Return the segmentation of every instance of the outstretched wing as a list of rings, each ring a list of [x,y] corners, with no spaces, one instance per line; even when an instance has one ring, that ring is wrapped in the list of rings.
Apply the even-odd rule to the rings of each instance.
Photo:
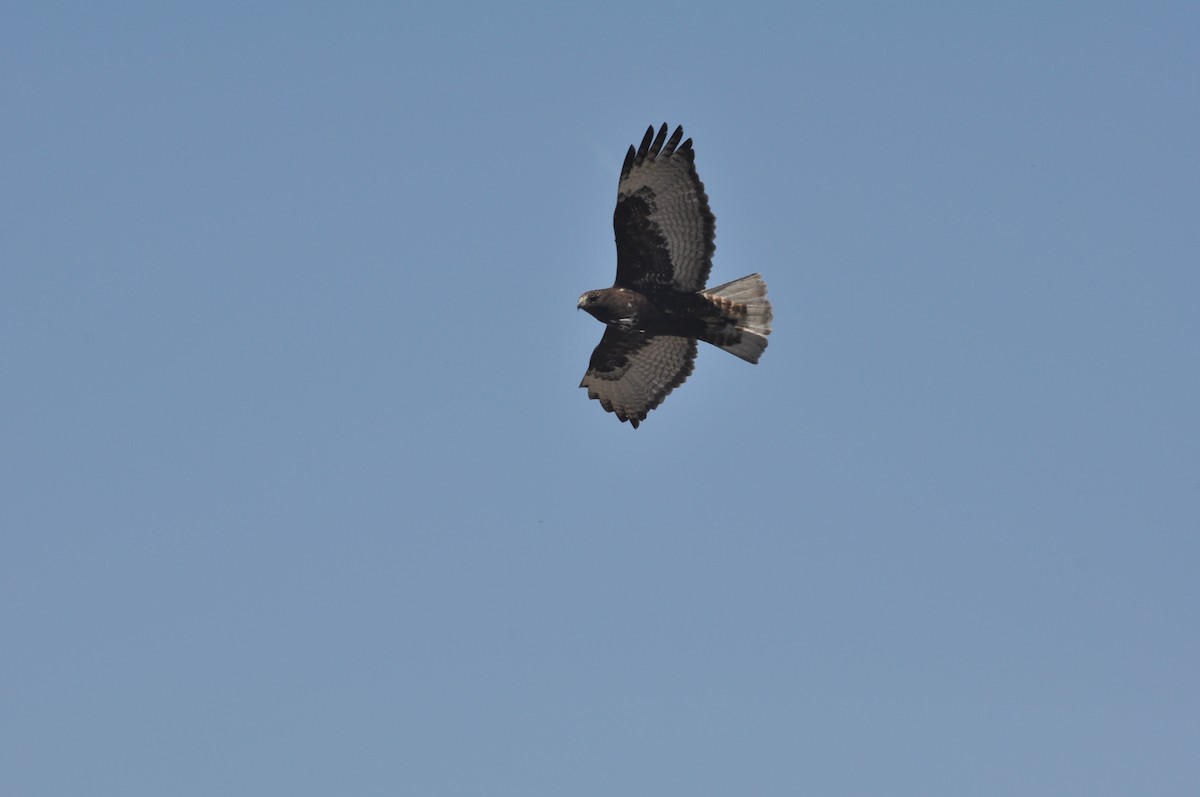
[[[696,173],[691,138],[681,143],[683,128],[678,126],[670,139],[666,141],[667,127],[664,123],[655,137],[653,127],[649,127],[638,149],[630,147],[621,171],[614,220],[617,254],[617,272],[615,285],[652,293],[664,290],[693,292],[703,289],[707,280],[715,247],[715,218],[709,207],[703,184]]]
[[[672,336],[655,336],[609,326],[593,353],[588,369],[579,387],[587,387],[589,399],[598,399],[605,410],[616,414],[621,421],[629,421],[634,428],[676,387],[683,383],[692,371],[698,345],[694,339]]]

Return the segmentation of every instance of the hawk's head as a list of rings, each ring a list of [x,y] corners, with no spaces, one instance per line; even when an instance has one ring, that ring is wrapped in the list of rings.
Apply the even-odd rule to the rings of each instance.
[[[594,317],[606,324],[610,324],[629,319],[635,314],[631,303],[622,289],[614,288],[605,288],[586,292],[579,297],[576,308],[585,310]]]

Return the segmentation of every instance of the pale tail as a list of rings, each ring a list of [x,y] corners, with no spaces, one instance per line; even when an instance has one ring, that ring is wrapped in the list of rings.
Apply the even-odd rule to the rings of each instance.
[[[771,333],[772,309],[767,297],[767,287],[760,274],[755,273],[722,285],[702,291],[702,295],[710,299],[719,308],[731,328],[722,337],[728,338],[728,342],[710,341],[721,348],[748,362],[757,363],[767,344],[766,336]]]

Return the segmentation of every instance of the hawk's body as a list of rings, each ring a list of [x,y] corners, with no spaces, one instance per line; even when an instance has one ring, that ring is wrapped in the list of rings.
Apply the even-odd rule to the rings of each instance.
[[[691,373],[699,339],[755,364],[766,347],[773,317],[764,282],[757,273],[705,291],[715,245],[715,220],[695,168],[691,138],[680,144],[683,132],[679,126],[668,141],[665,123],[656,134],[649,128],[639,148],[630,147],[621,171],[614,222],[618,260],[614,287],[583,293],[577,305],[608,326],[580,385],[607,410],[634,427]]]

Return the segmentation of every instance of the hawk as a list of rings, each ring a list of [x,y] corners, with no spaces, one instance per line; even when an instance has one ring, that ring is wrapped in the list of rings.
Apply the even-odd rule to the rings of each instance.
[[[635,427],[692,373],[698,341],[704,341],[756,364],[766,347],[773,317],[765,282],[757,273],[705,290],[715,248],[715,219],[695,167],[691,138],[681,142],[683,131],[681,126],[667,139],[668,126],[664,123],[657,133],[649,126],[639,148],[629,147],[620,175],[614,219],[617,261],[614,287],[588,291],[580,296],[577,306],[607,325],[580,385],[607,411]]]

